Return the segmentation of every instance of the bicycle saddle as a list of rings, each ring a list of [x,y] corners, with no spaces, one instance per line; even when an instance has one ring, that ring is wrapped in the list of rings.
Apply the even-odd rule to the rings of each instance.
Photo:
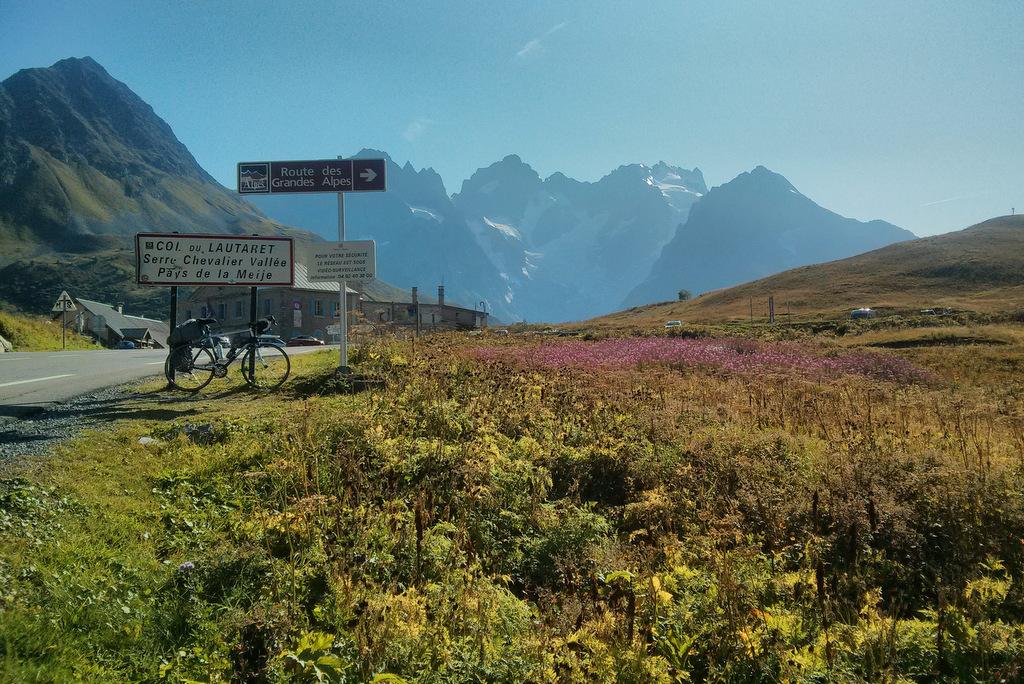
[[[199,318],[195,321],[202,325],[213,325],[217,323],[217,319],[213,318]]]

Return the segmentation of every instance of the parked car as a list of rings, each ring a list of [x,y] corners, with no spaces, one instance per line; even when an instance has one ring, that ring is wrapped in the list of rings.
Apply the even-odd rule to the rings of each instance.
[[[509,331],[506,329],[499,329],[494,331],[494,334],[497,335],[504,336],[509,335]]]
[[[324,341],[315,337],[307,335],[303,335],[301,336],[293,337],[288,341],[286,346],[290,347],[309,346],[321,346],[325,344]]]
[[[874,318],[876,315],[876,311],[872,309],[864,307],[866,308],[861,308],[852,310],[850,318],[853,320]]]
[[[682,327],[682,322],[679,320],[670,320],[663,326],[667,329]]]
[[[131,350],[136,349],[136,344],[129,340],[121,340],[115,345],[115,349],[122,350]]]
[[[211,344],[220,341],[219,342],[221,346],[224,350],[229,350],[232,346],[231,340],[228,336],[218,335],[211,335]],[[199,346],[209,347],[210,344],[204,343]]]

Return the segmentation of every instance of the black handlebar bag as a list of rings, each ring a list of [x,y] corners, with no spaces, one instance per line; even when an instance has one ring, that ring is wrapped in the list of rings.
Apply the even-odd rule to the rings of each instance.
[[[189,319],[174,328],[167,339],[168,347],[174,348],[200,340],[208,334],[209,330],[208,326],[201,323],[194,319]]]

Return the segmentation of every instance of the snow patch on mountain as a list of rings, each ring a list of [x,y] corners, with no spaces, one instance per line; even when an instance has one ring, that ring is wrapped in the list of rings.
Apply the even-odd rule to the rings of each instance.
[[[522,236],[519,230],[513,226],[495,221],[493,221],[484,215],[483,219],[484,223],[509,237],[517,240],[521,240]]]
[[[430,210],[422,207],[410,206],[409,208],[411,213],[417,216],[420,216],[431,219],[439,223],[443,222],[442,217]]]

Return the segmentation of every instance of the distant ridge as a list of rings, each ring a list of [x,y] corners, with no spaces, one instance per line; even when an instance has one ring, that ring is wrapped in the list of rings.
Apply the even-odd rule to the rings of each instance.
[[[729,286],[798,266],[845,257],[896,242],[914,238],[912,233],[883,221],[863,222],[841,216],[820,206],[799,192],[785,177],[761,166],[711,190],[693,205],[687,221],[664,248],[646,278],[622,302],[627,306],[671,299],[681,288],[698,293]]]
[[[595,320],[607,323],[649,325],[675,318],[699,323],[747,319],[752,299],[757,317],[763,318],[768,294],[775,298],[777,314],[786,311],[787,304],[794,317],[847,317],[851,309],[863,307],[910,310],[940,307],[988,312],[1006,312],[1024,309],[1024,215],[997,217],[956,232],[902,242],[841,260],[797,268],[733,287],[710,292],[687,302],[666,302],[621,311]]]

